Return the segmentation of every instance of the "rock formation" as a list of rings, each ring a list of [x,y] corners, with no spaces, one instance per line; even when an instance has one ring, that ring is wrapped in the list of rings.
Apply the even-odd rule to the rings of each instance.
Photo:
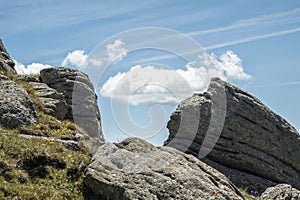
[[[40,73],[42,82],[47,84],[50,87],[64,94],[68,107],[68,111],[65,118],[75,122],[78,125],[84,129],[90,136],[94,137],[99,138],[103,140],[101,128],[100,115],[98,106],[97,101],[97,97],[94,91],[94,88],[87,75],[79,71],[72,69],[59,67],[53,68],[43,69]]]
[[[15,65],[14,61],[11,59],[6,49],[3,44],[1,38],[0,41],[0,70],[7,71],[12,74],[17,74],[17,73],[14,67]]]
[[[300,198],[300,191],[287,184],[279,184],[273,187],[267,188],[265,192],[261,195],[261,199],[266,200],[299,200]]]
[[[7,128],[15,128],[22,125],[32,125],[37,122],[37,118],[34,105],[30,99],[27,92],[22,88],[12,81],[6,76],[0,75],[0,126]]]
[[[39,184],[32,178],[37,173],[41,179],[47,180],[45,187],[50,187],[62,191],[59,197],[74,199],[81,198],[78,185],[82,183],[82,175],[87,164],[92,154],[97,151],[86,170],[83,180],[85,185],[85,199],[197,199],[243,199],[242,194],[237,190],[236,185],[259,196],[263,199],[300,199],[300,136],[293,127],[251,95],[219,79],[213,79],[207,92],[195,95],[182,102],[172,115],[168,125],[170,136],[163,147],[156,147],[138,138],[129,138],[118,144],[108,143],[101,145],[104,141],[101,130],[100,115],[94,88],[87,75],[79,71],[60,67],[41,70],[41,77],[25,75],[16,75],[13,62],[0,39],[0,71],[4,71],[0,77],[0,129],[1,149],[0,170],[0,178],[7,181],[0,187],[0,199],[25,198],[33,198],[46,199],[49,195],[41,196],[31,184]],[[53,170],[47,170],[52,167],[60,170],[67,169],[62,174],[67,183],[67,188],[57,188]],[[44,113],[38,122],[34,102],[37,108],[43,108],[34,96],[32,89],[45,106]],[[26,185],[27,180],[30,185],[30,193],[17,191],[15,186]],[[68,153],[67,157],[73,157],[62,162],[57,157],[59,152]],[[12,129],[28,124],[11,132],[1,128]],[[48,114],[60,120],[68,119],[74,122],[56,120]],[[21,86],[25,86],[30,95],[32,102],[27,92]],[[53,155],[45,154],[51,149]],[[44,133],[42,138],[37,132]],[[74,186],[70,193],[70,184]],[[34,153],[34,148],[39,151]],[[56,145],[62,145],[58,149]],[[9,163],[4,159],[10,159]],[[13,166],[19,166],[15,170]]]
[[[260,101],[256,98],[236,87],[219,79],[215,78],[212,81],[207,92],[201,94],[197,94],[183,101],[172,115],[167,127],[169,128],[170,135],[165,145],[174,147],[178,149],[192,154],[200,158],[205,162],[222,172],[236,185],[245,189],[249,192],[260,194],[268,187],[276,185],[278,183],[287,183],[298,189],[300,188],[300,137],[296,130],[286,121],[268,108]],[[210,153],[203,159],[203,154]]]
[[[39,79],[36,77],[28,75],[21,75],[15,76],[16,80],[30,83],[35,91],[37,97],[41,100],[45,107],[45,113],[53,116],[60,120],[68,119],[72,121],[80,127],[93,138],[101,140],[98,141],[104,141],[101,128],[100,114],[97,102],[97,97],[94,91],[94,88],[87,75],[79,71],[73,69],[69,69],[61,67],[45,69],[40,72],[41,78]],[[14,63],[7,52],[1,40],[0,41],[0,71],[13,75],[17,74],[14,68]],[[14,122],[5,122],[4,127],[11,123],[8,127],[16,127],[23,124],[32,124],[35,121],[28,117],[27,121],[32,123],[20,123],[16,121]],[[6,109],[6,104],[0,109]],[[6,75],[1,78],[5,80]],[[4,121],[8,120],[6,116],[5,120]]]
[[[66,115],[68,110],[67,108],[67,104],[65,100],[63,95],[59,93],[55,90],[49,87],[46,84],[38,82],[30,82],[31,85],[35,91],[36,96],[42,101],[45,107],[45,113],[53,116],[60,120],[64,119]]]
[[[237,190],[224,175],[192,156],[180,152],[173,148],[167,147],[155,147],[148,143],[139,139],[133,138],[129,138],[118,144],[107,143],[99,148],[98,152],[94,156],[92,161],[85,173],[84,182],[89,191],[86,195],[86,199],[109,199],[113,200],[118,199],[176,199],[243,199]]]

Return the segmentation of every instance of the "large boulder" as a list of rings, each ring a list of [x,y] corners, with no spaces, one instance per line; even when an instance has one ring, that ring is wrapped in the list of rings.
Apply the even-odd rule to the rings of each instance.
[[[3,44],[2,40],[0,38],[0,70],[6,71],[12,74],[17,74],[17,73],[14,67],[15,65],[14,61],[11,59],[4,45]]]
[[[37,121],[37,117],[34,105],[30,99],[27,92],[22,88],[12,81],[6,76],[0,75],[0,126],[11,129],[23,125],[34,125]]]
[[[267,188],[265,192],[261,195],[261,199],[266,200],[299,200],[300,198],[300,191],[287,184],[279,184],[273,187]]]
[[[35,91],[36,96],[41,100],[45,107],[45,113],[53,116],[60,120],[64,119],[68,111],[67,104],[64,97],[65,96],[60,93],[59,93],[54,89],[43,83],[37,82],[30,82],[31,87],[32,86]]]
[[[202,94],[196,94],[182,102],[173,114],[167,126],[170,133],[169,137],[165,144],[176,148],[182,151],[190,153],[198,157],[223,173],[236,185],[256,194],[261,194],[267,187],[275,185],[278,183],[287,183],[298,189],[300,188],[300,137],[297,131],[285,120],[265,106],[263,103],[253,96],[232,85],[217,78],[213,78],[211,82],[208,91]]]
[[[64,94],[66,102],[68,107],[68,111],[65,118],[75,122],[79,126],[85,130],[91,137],[103,139],[101,127],[100,116],[99,110],[97,102],[97,97],[94,91],[94,88],[87,75],[77,70],[60,67],[54,68],[42,69],[40,73],[41,77],[41,81],[59,92]]]
[[[101,199],[114,200],[125,199],[123,200],[144,199],[154,200],[163,199],[227,199],[244,199],[235,187],[225,176],[216,170],[190,155],[185,154],[173,148],[167,147],[156,147],[146,142],[136,138],[129,138],[118,144],[106,143],[98,149],[86,171],[84,179],[84,183],[87,188],[86,199]]]

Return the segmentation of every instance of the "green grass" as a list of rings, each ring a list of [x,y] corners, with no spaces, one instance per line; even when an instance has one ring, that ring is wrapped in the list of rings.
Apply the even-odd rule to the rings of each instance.
[[[16,76],[15,74],[12,74],[6,71],[0,70],[0,74],[5,76],[11,79],[11,80],[15,80]]]
[[[78,151],[69,150],[63,145],[59,143],[46,141],[38,139],[27,139],[12,133],[7,135],[3,135],[0,130],[0,199],[82,199],[83,197],[82,193],[83,189],[82,182],[83,171],[90,161],[90,154],[83,148]]]
[[[75,140],[76,128],[75,124],[67,120],[59,121],[53,117],[44,113],[44,107],[42,103],[36,96],[34,90],[30,84],[16,79],[16,75],[10,74],[0,70],[0,74],[4,75],[8,77],[26,90],[36,109],[38,118],[38,123],[32,126],[24,126],[14,129],[7,129],[0,127],[0,199],[55,199],[83,199],[83,173],[85,168],[89,163],[91,158],[90,154],[85,147],[81,144],[81,149],[77,151],[68,149],[62,144],[57,142],[44,140],[36,138],[29,139],[19,136],[23,134],[49,137],[61,139]]]
[[[37,97],[35,93],[34,89],[30,84],[30,83],[18,80],[14,80],[13,78],[13,82],[14,81],[20,86],[26,90],[29,96],[29,97],[34,104],[37,112],[44,112],[45,108],[41,100],[38,98]]]
[[[48,115],[44,113],[45,108],[41,100],[37,97],[33,88],[28,82],[17,80],[16,75],[9,73],[5,71],[0,71],[0,74],[4,75],[8,77],[17,84],[26,90],[32,102],[34,103],[38,118],[38,124],[31,126],[23,126],[13,131],[23,134],[39,136],[54,137],[54,138],[75,140],[76,127],[71,121],[65,120],[61,122],[52,116]],[[40,75],[34,75],[37,77]],[[7,133],[10,130],[6,130]]]
[[[59,121],[55,118],[49,115],[40,112],[39,114],[38,112],[38,124],[30,126],[22,126],[18,128],[18,132],[21,134],[33,135],[38,136],[42,136],[51,137],[59,139],[77,140],[76,139],[75,137],[77,128],[76,127],[73,123],[68,120]]]

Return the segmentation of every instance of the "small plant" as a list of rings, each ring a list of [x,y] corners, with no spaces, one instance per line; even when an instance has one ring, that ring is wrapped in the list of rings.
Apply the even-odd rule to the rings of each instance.
[[[261,198],[257,196],[254,196],[248,193],[244,190],[243,189],[239,189],[239,190],[244,198],[246,199],[244,200],[261,200]]]

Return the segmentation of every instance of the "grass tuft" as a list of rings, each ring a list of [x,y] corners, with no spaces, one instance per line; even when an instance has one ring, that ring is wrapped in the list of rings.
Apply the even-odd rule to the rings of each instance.
[[[0,199],[51,199],[78,199],[83,199],[82,191],[83,187],[82,182],[82,178],[85,167],[87,166],[91,159],[89,153],[83,148],[78,151],[73,151],[67,148],[63,145],[57,142],[50,142],[38,139],[29,139],[21,137],[17,134],[2,135],[0,130]]]
[[[256,196],[254,196],[248,193],[244,190],[243,189],[239,189],[239,190],[245,199],[246,200],[262,200],[260,197]]]

